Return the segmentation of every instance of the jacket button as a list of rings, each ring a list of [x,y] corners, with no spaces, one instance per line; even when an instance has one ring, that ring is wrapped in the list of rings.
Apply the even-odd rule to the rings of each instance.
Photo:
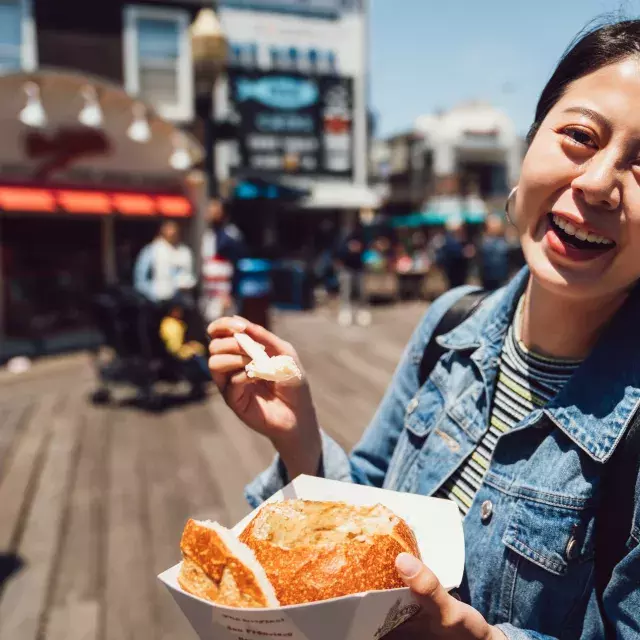
[[[408,404],[407,407],[407,413],[412,413],[417,407],[419,403],[418,399],[414,397]]]
[[[567,560],[571,561],[576,559],[579,555],[579,544],[576,538],[572,535],[567,545],[565,553]]]
[[[482,523],[487,523],[491,518],[493,511],[493,505],[490,500],[486,500],[481,504],[480,511],[480,515]]]

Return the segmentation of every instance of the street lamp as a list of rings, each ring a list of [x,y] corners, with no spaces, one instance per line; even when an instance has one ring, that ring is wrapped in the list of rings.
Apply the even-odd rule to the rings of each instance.
[[[213,96],[216,82],[224,68],[227,57],[228,43],[219,20],[213,9],[207,8],[200,10],[192,26],[190,32],[195,79],[196,99],[196,111],[204,123],[205,169],[208,182],[208,196],[215,197],[218,193],[215,159],[215,145],[216,135],[213,111]]]

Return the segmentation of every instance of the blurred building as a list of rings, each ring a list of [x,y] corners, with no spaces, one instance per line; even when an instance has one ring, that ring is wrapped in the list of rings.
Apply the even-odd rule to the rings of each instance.
[[[517,134],[514,123],[504,112],[486,103],[472,102],[460,105],[448,111],[418,117],[410,131],[377,142],[371,157],[372,178],[376,183],[385,182],[388,190],[387,207],[391,213],[406,214],[419,211],[428,212],[436,220],[448,215],[459,215],[473,203],[475,217],[480,216],[488,210],[501,209],[509,190],[517,181],[524,149],[523,141]]]
[[[367,3],[363,0],[220,0],[219,16],[230,45],[230,57],[226,80],[219,83],[215,101],[217,117],[234,121],[238,127],[238,140],[217,145],[218,178],[231,197],[233,216],[245,232],[254,251],[272,257],[311,260],[336,241],[337,234],[353,220],[358,209],[377,207],[379,199],[367,183],[367,144],[371,123],[367,107]]]
[[[18,353],[48,352],[89,343],[94,339],[88,309],[89,297],[110,282],[129,280],[137,251],[152,237],[160,221],[167,216],[190,220],[196,206],[185,179],[187,169],[203,155],[201,145],[189,134],[194,116],[194,81],[188,28],[199,8],[210,4],[204,0],[124,1],[112,0],[1,0],[0,7],[0,176],[0,359]]]

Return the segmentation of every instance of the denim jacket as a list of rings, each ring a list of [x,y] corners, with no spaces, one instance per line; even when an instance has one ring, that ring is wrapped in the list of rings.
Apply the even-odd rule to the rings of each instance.
[[[595,524],[602,472],[640,403],[640,293],[636,290],[603,334],[595,348],[552,402],[533,412],[498,441],[487,473],[464,522],[467,567],[459,595],[513,640],[588,639],[605,638],[594,586]],[[472,451],[488,428],[489,413],[504,338],[529,275],[525,268],[508,286],[491,295],[472,316],[438,340],[447,348],[424,385],[418,383],[418,366],[425,347],[444,312],[470,288],[454,289],[435,301],[412,336],[386,394],[364,436],[349,456],[324,433],[322,473],[329,478],[431,496]],[[630,526],[627,554],[616,568],[603,596],[606,615],[616,626],[618,639],[640,638],[640,482],[636,482],[634,518]],[[287,482],[283,464],[277,460],[247,488],[247,498],[254,507]]]

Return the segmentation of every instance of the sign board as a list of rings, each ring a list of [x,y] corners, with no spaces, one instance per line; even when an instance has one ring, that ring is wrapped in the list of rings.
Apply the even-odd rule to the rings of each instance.
[[[275,177],[285,175],[318,176],[342,178],[351,178],[353,173],[353,83],[351,79],[333,75],[310,76],[282,71],[266,71],[239,68],[229,70],[229,95],[231,108],[239,128],[237,163],[231,170],[236,175],[255,175]]]

